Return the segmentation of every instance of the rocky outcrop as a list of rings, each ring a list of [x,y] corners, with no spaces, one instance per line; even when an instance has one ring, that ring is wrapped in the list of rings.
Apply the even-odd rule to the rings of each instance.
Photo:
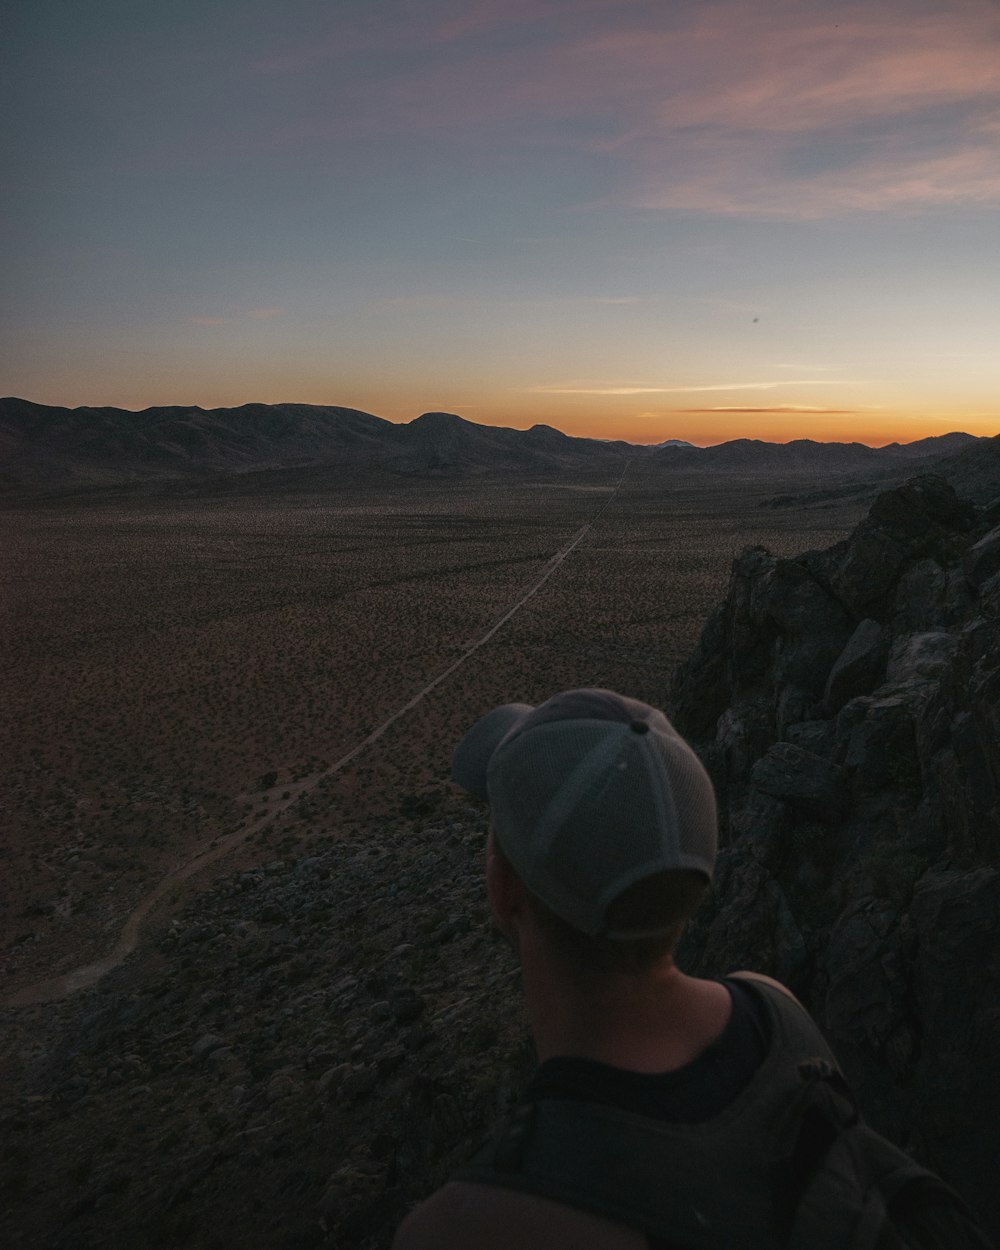
[[[828,550],[780,560],[758,547],[735,560],[727,597],[708,623],[694,654],[676,675],[672,711],[677,726],[696,741],[721,797],[722,848],[714,898],[688,931],[682,956],[695,971],[721,972],[743,965],[772,973],[792,985],[824,1027],[875,1124],[944,1173],[995,1232],[1000,1234],[1000,1203],[993,1182],[1000,1143],[994,1108],[1000,1104],[1000,635],[1000,520],[996,505],[978,510],[938,477],[924,476],[881,495],[850,538]]]

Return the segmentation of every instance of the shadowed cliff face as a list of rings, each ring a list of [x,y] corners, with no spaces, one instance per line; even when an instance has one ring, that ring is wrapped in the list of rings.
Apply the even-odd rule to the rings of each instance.
[[[928,475],[881,495],[850,538],[826,551],[779,560],[758,547],[735,560],[726,599],[709,620],[692,658],[676,673],[672,709],[675,724],[698,744],[720,796],[723,846],[713,901],[698,915],[685,940],[681,961],[692,971],[715,974],[741,965],[772,973],[792,986],[819,1020],[851,1078],[870,1121],[946,1175],[997,1235],[1000,1230],[1000,1201],[994,1183],[998,1144],[995,1110],[1000,1101],[1000,617],[1000,502],[977,510],[942,479]]]

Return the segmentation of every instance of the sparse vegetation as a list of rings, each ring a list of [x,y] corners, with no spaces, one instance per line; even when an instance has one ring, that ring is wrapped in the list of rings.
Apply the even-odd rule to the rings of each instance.
[[[391,486],[284,495],[88,495],[75,502],[41,501],[0,510],[5,583],[17,589],[5,604],[5,712],[0,737],[7,777],[6,884],[14,904],[4,915],[6,948],[30,913],[35,939],[18,947],[7,989],[105,953],[111,933],[163,873],[215,839],[270,818],[247,846],[285,850],[380,814],[434,812],[455,735],[484,708],[507,699],[540,700],[559,687],[604,683],[658,702],[726,581],[730,557],[751,540],[788,552],[839,538],[857,517],[851,506],[814,512],[759,509],[775,481],[687,479],[634,468],[622,493],[555,576],[479,653],[340,772],[309,786],[489,629],[604,500],[610,478],[533,481],[393,481]]]

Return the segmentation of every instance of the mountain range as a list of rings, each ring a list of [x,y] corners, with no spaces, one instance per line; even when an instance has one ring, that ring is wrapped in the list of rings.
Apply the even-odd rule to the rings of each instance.
[[[824,443],[803,439],[781,444],[743,438],[704,448],[673,439],[651,446],[569,436],[542,423],[525,430],[476,424],[451,413],[428,412],[408,423],[395,423],[353,408],[296,404],[249,404],[234,408],[155,407],[136,412],[110,407],[54,407],[16,398],[0,399],[0,490],[56,491],[162,480],[203,479],[265,471],[315,468],[434,475],[512,471],[543,474],[568,469],[602,468],[629,456],[665,469],[753,472],[874,472],[934,461],[994,442],[959,432],[876,449],[860,443]]]

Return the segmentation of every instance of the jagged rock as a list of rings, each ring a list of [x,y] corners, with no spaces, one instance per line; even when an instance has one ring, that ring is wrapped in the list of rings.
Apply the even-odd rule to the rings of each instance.
[[[927,541],[929,528],[936,526],[961,531],[968,530],[976,515],[974,506],[970,502],[959,497],[953,487],[942,477],[931,473],[913,478],[902,486],[879,495],[871,508],[870,522],[898,537],[920,546]]]
[[[853,911],[847,911],[833,928],[822,964],[828,980],[824,1012],[828,1028],[834,1037],[853,1044],[868,1042],[878,1050],[901,1021],[905,981],[901,975],[898,931],[899,917],[891,909],[870,899]]]
[[[974,607],[973,590],[961,567],[944,568],[931,556],[906,565],[896,584],[891,615],[891,627],[894,634],[924,632],[938,628],[955,626],[968,616]]]
[[[782,888],[772,874],[741,847],[732,846],[721,851],[717,865],[714,908],[704,910],[696,916],[684,938],[677,957],[683,966],[699,972],[725,967],[729,970],[747,966],[747,952],[751,951],[785,983],[796,985],[808,960],[807,946]]]
[[[906,549],[889,535],[877,528],[864,532],[860,532],[846,549],[831,576],[831,584],[837,596],[853,614],[861,616],[869,609],[885,600],[891,591],[894,582],[906,559]]]
[[[819,709],[815,693],[804,689],[800,686],[789,684],[782,686],[779,690],[775,712],[775,724],[777,733],[783,737],[787,737],[786,730],[790,725],[801,723],[813,717]]]
[[[753,581],[750,599],[750,616],[756,622],[767,620],[776,625],[782,634],[810,638],[825,637],[847,627],[847,619],[842,607],[816,580],[804,565],[794,560],[780,559]]]
[[[893,643],[886,670],[886,682],[898,685],[915,681],[930,681],[941,677],[953,660],[959,648],[959,640],[953,635],[943,631],[934,631],[900,638]]]
[[[870,618],[864,618],[857,626],[834,664],[826,683],[824,699],[831,711],[836,712],[850,699],[858,695],[868,693],[878,682],[884,668],[886,653],[886,636],[880,624]]]
[[[881,620],[888,610],[896,581],[907,562],[929,557],[948,561],[963,544],[965,536],[975,518],[975,506],[960,498],[945,480],[929,474],[878,496],[869,514],[850,539],[826,552],[818,561],[836,595],[857,618],[867,614]]]
[[[853,777],[855,790],[884,792],[886,787],[903,787],[910,789],[919,783],[919,767],[917,762],[914,724],[909,702],[905,694],[896,693],[882,697],[858,697],[845,706],[837,720],[838,739],[845,744],[842,763]]]
[[[965,572],[971,581],[978,586],[1000,572],[1000,525],[989,532],[973,546],[968,551],[963,562]]]
[[[695,740],[718,789],[723,847],[713,900],[693,922],[679,953],[692,971],[719,974],[741,963],[789,980],[828,1033],[869,1118],[881,1130],[908,1145],[956,1185],[993,1233],[1000,1231],[1000,1196],[988,1176],[995,1163],[996,1136],[989,1108],[1000,1101],[1000,871],[1000,504],[980,514],[940,479],[920,478],[882,496],[850,537],[828,550],[780,562],[758,548],[735,562],[727,596],[688,663],[679,670],[671,712],[679,730]],[[851,623],[824,670],[823,651],[843,628],[839,617],[828,630],[812,586],[835,599]],[[809,701],[814,685],[802,679],[807,659],[823,677],[822,700]]]
[[[844,772],[838,765],[789,742],[778,742],[752,767],[751,784],[764,793],[795,804],[810,814],[823,819],[840,812],[845,799]]]
[[[979,607],[985,617],[994,618],[1000,617],[1000,573],[996,573],[979,587]]]
[[[814,754],[826,758],[831,753],[836,737],[836,725],[827,719],[815,719],[790,724],[785,727],[783,734],[786,741]]]

